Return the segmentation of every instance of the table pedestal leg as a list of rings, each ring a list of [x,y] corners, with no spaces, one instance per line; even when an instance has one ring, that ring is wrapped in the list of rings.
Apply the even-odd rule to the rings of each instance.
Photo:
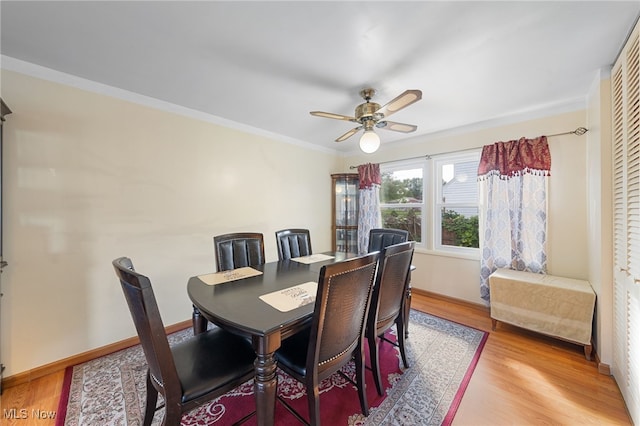
[[[257,358],[254,362],[255,371],[254,384],[254,392],[256,403],[256,408],[257,424],[260,426],[272,426],[274,423],[277,386],[277,366],[274,354],[277,347],[279,347],[280,342],[279,338],[275,339],[268,339],[256,341],[254,337],[254,347],[256,347]]]

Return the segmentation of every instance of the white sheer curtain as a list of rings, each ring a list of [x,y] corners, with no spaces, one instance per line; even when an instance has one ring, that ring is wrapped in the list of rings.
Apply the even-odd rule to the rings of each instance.
[[[506,268],[537,273],[545,273],[547,261],[546,249],[547,231],[547,189],[551,160],[546,137],[542,136],[532,140],[522,138],[516,141],[500,142],[483,148],[478,174],[481,201],[480,212],[483,229],[481,244],[481,277],[480,287],[482,299],[489,303],[490,295],[488,277],[498,268]]]
[[[359,182],[359,191],[358,200],[359,204],[358,217],[358,254],[364,254],[368,252],[369,231],[372,229],[381,227],[380,196],[380,187],[381,181],[379,164],[373,164],[369,163],[358,166]]]

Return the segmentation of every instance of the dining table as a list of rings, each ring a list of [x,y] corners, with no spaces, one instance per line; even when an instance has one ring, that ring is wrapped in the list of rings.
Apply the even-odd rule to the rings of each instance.
[[[226,330],[250,338],[256,354],[254,384],[257,425],[273,425],[275,420],[275,409],[277,386],[277,367],[275,353],[282,341],[310,324],[314,308],[315,291],[322,266],[355,257],[354,253],[327,252],[298,258],[276,261],[237,270],[198,275],[190,278],[187,285],[188,296],[204,317],[213,324]]]

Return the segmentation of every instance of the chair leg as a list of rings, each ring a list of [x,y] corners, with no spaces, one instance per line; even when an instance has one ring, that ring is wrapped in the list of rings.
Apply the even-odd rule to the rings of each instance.
[[[203,317],[197,307],[193,306],[192,322],[193,326],[194,335],[196,335],[205,332],[207,329],[208,322],[206,318]]]
[[[404,304],[402,312],[404,319],[404,336],[409,338],[409,315],[411,311],[411,273],[410,271],[407,277],[408,284],[407,285],[407,292],[404,298]]]
[[[162,426],[178,426],[181,424],[182,414],[180,407],[173,404],[166,404],[165,407],[165,412],[162,424]]]
[[[409,364],[407,359],[405,347],[406,335],[407,334],[405,329],[406,325],[404,316],[400,315],[396,320],[397,334],[398,344],[400,351],[402,360],[405,368],[409,368]]]
[[[310,425],[315,426],[319,426],[320,424],[319,395],[319,384],[308,382],[307,385],[307,395]]]
[[[365,374],[365,366],[364,353],[362,345],[355,356],[356,380],[362,413],[365,417],[369,415],[369,411],[368,402],[366,397]]]
[[[157,389],[153,386],[149,370],[148,369],[147,374],[146,392],[147,392],[145,409],[143,422],[143,426],[150,426],[152,422],[156,409],[156,405],[157,401],[158,393]]]
[[[368,341],[371,368],[378,395],[383,396],[382,382],[381,378],[379,362],[379,355],[378,340],[375,335],[375,332],[371,333],[368,333],[367,341]]]

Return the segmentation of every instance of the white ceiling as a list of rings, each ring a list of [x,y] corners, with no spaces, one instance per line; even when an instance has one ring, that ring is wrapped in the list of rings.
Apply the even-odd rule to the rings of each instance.
[[[480,123],[582,106],[599,69],[608,71],[640,12],[640,1],[466,1],[341,1],[232,1],[44,2],[0,1],[0,50],[4,68],[36,65],[180,106],[217,120],[289,141],[307,143],[345,152],[356,150],[359,135],[337,144],[333,140],[353,127],[353,123],[310,116],[308,111],[319,110],[352,116],[362,88],[373,87],[378,91],[374,100],[383,105],[406,89],[422,89],[422,100],[395,114],[391,120],[418,125],[418,130],[410,135],[379,129],[383,147],[398,141]]]

